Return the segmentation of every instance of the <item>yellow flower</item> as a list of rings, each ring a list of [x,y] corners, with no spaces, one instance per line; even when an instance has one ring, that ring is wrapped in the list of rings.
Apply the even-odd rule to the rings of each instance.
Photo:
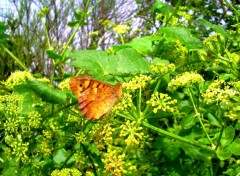
[[[134,91],[140,88],[145,88],[147,84],[152,78],[150,76],[142,75],[142,74],[140,75],[135,77],[127,83],[123,83],[123,88],[127,90],[131,90]]]
[[[173,99],[173,100],[166,94],[158,93],[160,92],[155,92],[151,97],[149,101],[147,101],[147,104],[151,105],[153,108],[153,113],[157,113],[160,110],[164,112],[169,112],[173,113],[178,111],[177,110],[176,107],[174,107],[177,102],[177,100]]]
[[[65,91],[69,91],[70,90],[69,83],[70,78],[68,78],[59,83],[58,88],[61,90]]]
[[[127,32],[129,29],[130,31],[130,27],[129,27],[126,25],[118,25],[114,27],[113,30],[115,33],[119,34],[123,34]]]
[[[6,80],[5,84],[8,89],[12,90],[14,86],[22,84],[29,80],[33,80],[34,78],[31,73],[30,73],[26,71],[16,71],[15,73],[11,74],[11,76]]]
[[[176,90],[181,87],[191,87],[195,85],[196,84],[201,84],[205,81],[204,80],[201,75],[200,75],[196,73],[186,72],[182,74],[183,75],[178,76],[174,79],[172,79],[168,85],[167,91],[168,90],[172,92]]]

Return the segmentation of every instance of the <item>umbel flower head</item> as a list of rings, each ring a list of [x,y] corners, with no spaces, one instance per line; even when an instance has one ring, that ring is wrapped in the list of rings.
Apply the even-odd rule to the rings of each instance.
[[[190,72],[186,72],[181,75],[176,77],[177,78],[172,79],[168,85],[168,88],[167,89],[171,92],[173,92],[179,88],[188,87],[190,88],[197,84],[201,84],[205,81],[204,80],[200,74]]]
[[[151,97],[149,101],[147,101],[147,104],[151,105],[153,108],[153,113],[157,113],[158,111],[169,112],[174,113],[172,112],[176,111],[176,107],[175,109],[174,106],[177,102],[177,100],[173,99],[172,101],[171,97],[166,94],[161,93],[157,92],[155,92]]]
[[[240,110],[239,101],[235,101],[240,99],[239,98],[240,92],[239,92],[237,87],[236,87],[238,83],[237,82],[233,83],[234,82],[227,83],[223,80],[214,80],[209,86],[205,93],[202,94],[203,100],[204,98],[204,103],[209,104],[211,104],[219,106],[219,110],[220,109],[224,110],[224,116],[234,120],[236,119],[240,119],[240,117],[239,115],[240,113],[239,108]]]
[[[140,75],[135,77],[131,79],[128,83],[124,83],[122,87],[127,90],[132,91],[134,91],[140,88],[145,88],[149,80],[150,82],[151,78],[150,76],[142,75],[143,74]]]
[[[30,73],[26,71],[16,71],[15,73],[11,74],[11,75],[7,80],[5,83],[5,85],[8,89],[12,90],[14,86],[22,84],[29,80],[33,80],[34,78],[31,73]]]

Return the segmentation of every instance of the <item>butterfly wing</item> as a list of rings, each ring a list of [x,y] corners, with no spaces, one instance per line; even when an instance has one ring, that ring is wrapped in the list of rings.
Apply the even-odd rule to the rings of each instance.
[[[98,119],[105,114],[108,113],[118,99],[121,98],[122,94],[121,84],[120,83],[115,86],[113,86],[109,84],[98,81],[89,77],[83,76],[85,77],[79,77],[71,78],[70,83],[70,87],[75,94],[77,95],[79,103],[79,107],[83,115],[87,117],[89,119]]]

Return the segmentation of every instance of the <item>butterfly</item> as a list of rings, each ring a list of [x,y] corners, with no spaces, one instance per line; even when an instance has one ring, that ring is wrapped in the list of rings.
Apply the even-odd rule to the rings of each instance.
[[[118,99],[121,99],[122,95],[122,84],[120,83],[116,84],[118,85],[113,86],[109,84],[92,78],[88,76],[77,76],[79,77],[75,77],[71,78],[69,84],[70,88],[74,93],[77,97],[80,110],[83,116],[87,117],[90,120],[94,119],[98,119],[109,112],[115,103]]]

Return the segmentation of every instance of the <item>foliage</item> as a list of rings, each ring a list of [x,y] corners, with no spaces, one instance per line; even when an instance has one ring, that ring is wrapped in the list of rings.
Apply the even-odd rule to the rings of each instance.
[[[1,136],[0,151],[0,168],[2,175],[10,175],[14,173],[21,175],[50,175],[54,176],[81,175],[203,175],[237,175],[240,171],[239,163],[240,147],[239,132],[240,128],[239,117],[240,113],[239,50],[239,26],[235,24],[235,30],[230,30],[202,19],[194,21],[204,29],[210,28],[215,32],[205,38],[198,37],[207,35],[209,30],[201,31],[191,27],[193,19],[188,16],[186,7],[174,7],[156,0],[152,8],[153,23],[160,23],[163,27],[148,35],[139,38],[135,38],[130,42],[125,42],[125,34],[129,32],[130,27],[124,24],[115,27],[113,31],[120,37],[121,45],[112,46],[105,51],[95,50],[75,50],[69,46],[80,27],[86,25],[86,20],[91,12],[88,7],[74,11],[75,20],[68,24],[74,28],[72,34],[64,47],[60,48],[49,47],[46,51],[54,66],[49,79],[30,73],[22,60],[17,58],[8,48],[7,44],[6,25],[0,24],[0,45],[24,71],[13,72],[7,80],[1,82],[0,107],[0,130]],[[71,64],[79,74],[89,74],[95,78],[113,84],[121,80],[123,89],[123,98],[113,108],[109,114],[96,121],[89,121],[80,114],[75,97],[68,86],[71,74],[64,74],[65,79],[59,79],[55,74],[58,69],[69,68]],[[49,13],[44,8],[40,13],[42,19]],[[85,1],[88,6],[90,1]],[[181,14],[184,18],[182,22]],[[58,85],[58,89],[53,86]]]

